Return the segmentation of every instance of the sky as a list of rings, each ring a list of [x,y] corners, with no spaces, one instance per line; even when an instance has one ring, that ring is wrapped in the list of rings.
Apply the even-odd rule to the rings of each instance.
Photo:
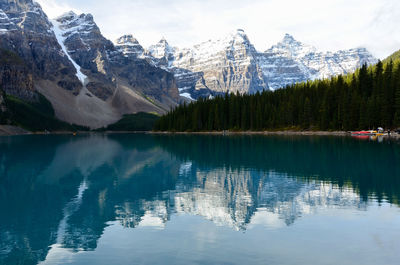
[[[124,34],[132,34],[145,47],[157,43],[162,37],[166,38],[170,45],[182,48],[191,46],[212,39],[217,39],[225,36],[236,29],[243,29],[251,41],[260,52],[266,50],[283,38],[285,33],[289,33],[301,42],[312,45],[323,51],[334,51],[359,47],[365,47],[376,57],[382,59],[400,49],[400,0],[394,0],[250,0],[101,0],[35,0],[40,3],[49,17],[53,18],[65,12],[72,10],[77,13],[91,13],[104,36],[113,41]]]

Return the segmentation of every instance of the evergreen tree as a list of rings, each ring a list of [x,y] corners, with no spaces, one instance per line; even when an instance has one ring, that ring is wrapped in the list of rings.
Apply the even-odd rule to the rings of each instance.
[[[303,124],[303,126],[306,130],[307,129],[310,127],[311,123],[311,103],[308,97],[307,97],[304,104]]]
[[[295,84],[275,91],[267,91],[250,95],[228,94],[210,99],[200,99],[196,102],[179,106],[172,110],[166,115],[160,118],[155,127],[156,130],[184,131],[189,130],[198,131],[225,130],[267,130],[284,129],[289,127],[312,128],[323,130],[347,130],[370,129],[382,126],[389,128],[400,126],[400,61],[393,62],[389,61],[386,65],[381,62],[374,66],[368,67],[364,65],[352,75],[334,77],[330,79],[318,80]]]
[[[395,105],[394,112],[395,110],[394,121],[394,126],[399,127],[400,127],[400,64],[398,64],[394,75],[395,75],[394,80],[394,90],[395,96],[394,94]]]

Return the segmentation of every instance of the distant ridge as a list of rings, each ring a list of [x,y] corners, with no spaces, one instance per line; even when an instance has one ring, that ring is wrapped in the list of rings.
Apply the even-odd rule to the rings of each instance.
[[[181,96],[191,99],[197,99],[201,97],[208,97],[227,92],[234,93],[238,92],[242,94],[247,93],[251,94],[258,91],[279,89],[298,82],[332,77],[341,74],[346,74],[354,71],[365,63],[369,65],[374,64],[378,61],[364,48],[358,48],[333,52],[321,52],[314,47],[297,41],[292,35],[286,34],[280,42],[263,52],[257,51],[243,29],[239,29],[222,38],[211,40],[183,49],[171,46],[165,38],[145,49],[138,42],[132,43],[129,39],[134,39],[132,35],[127,39],[122,36],[115,43],[126,56],[145,59],[150,63],[174,74],[178,87]]]
[[[400,60],[400,50],[397,51],[393,53],[393,54],[389,56],[381,62],[386,63],[390,62],[390,60],[395,61],[396,61]]]

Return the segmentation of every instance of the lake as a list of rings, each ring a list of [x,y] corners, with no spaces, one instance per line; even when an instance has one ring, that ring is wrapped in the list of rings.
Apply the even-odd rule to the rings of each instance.
[[[380,142],[343,137],[269,136],[217,136],[122,134],[118,135],[100,135],[70,136],[61,135],[0,137],[0,264],[14,265],[33,264],[260,264],[400,264],[400,142],[387,140]]]

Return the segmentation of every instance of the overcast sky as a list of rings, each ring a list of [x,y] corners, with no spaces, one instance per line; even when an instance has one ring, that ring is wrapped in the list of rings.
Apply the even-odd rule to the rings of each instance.
[[[146,47],[157,42],[164,36],[172,46],[187,47],[205,41],[223,36],[236,29],[244,29],[251,41],[259,51],[264,51],[283,38],[285,32],[293,35],[297,40],[313,45],[322,50],[329,50],[333,51],[357,47],[366,47],[378,58],[384,58],[400,48],[400,0],[394,0],[234,0],[84,0],[35,0],[40,3],[49,16],[53,18],[67,11],[72,10],[78,13],[93,13],[96,22],[105,36],[112,40],[124,34],[133,34],[142,45]]]

